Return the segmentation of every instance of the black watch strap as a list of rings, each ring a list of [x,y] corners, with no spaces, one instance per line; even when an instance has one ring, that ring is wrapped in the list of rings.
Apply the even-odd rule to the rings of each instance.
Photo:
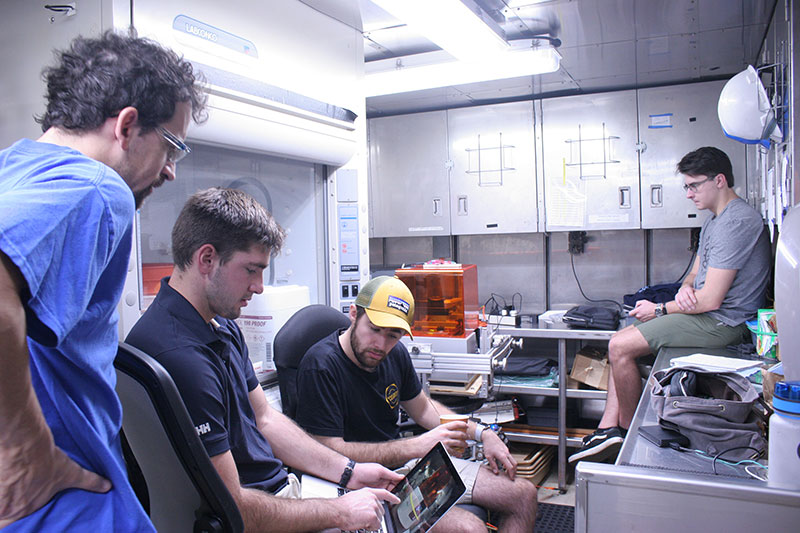
[[[349,482],[352,476],[355,465],[355,460],[349,459],[338,484],[341,488],[345,488]]]

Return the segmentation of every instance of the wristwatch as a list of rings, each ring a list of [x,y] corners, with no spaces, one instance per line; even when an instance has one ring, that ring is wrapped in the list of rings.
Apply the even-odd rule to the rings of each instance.
[[[502,429],[499,425],[495,423],[496,424],[491,424],[488,428],[495,432],[500,439],[504,444],[508,445],[509,441],[508,438],[502,430]]]
[[[355,460],[349,459],[347,464],[343,472],[338,485],[342,488],[346,488],[347,484],[348,484],[353,473],[353,469],[355,468]]]
[[[655,306],[654,312],[656,317],[660,317],[665,316],[669,313],[667,313],[666,304],[662,303],[660,303]]]
[[[489,428],[490,427],[480,422],[475,422],[476,430],[475,428],[474,440],[477,442],[482,442],[482,435],[485,430]]]

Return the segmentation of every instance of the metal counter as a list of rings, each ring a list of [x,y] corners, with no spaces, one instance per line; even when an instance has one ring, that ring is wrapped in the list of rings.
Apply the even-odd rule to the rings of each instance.
[[[636,411],[628,434],[615,465],[579,461],[576,470],[576,503],[575,532],[639,531],[660,532],[756,531],[767,528],[771,531],[800,531],[800,491],[788,491],[768,487],[766,482],[752,478],[740,467],[733,467],[717,462],[717,475],[713,474],[711,460],[694,454],[658,447],[638,435],[638,427],[659,423],[650,402],[651,383],[649,379]],[[668,367],[672,358],[697,352],[697,349],[662,349],[653,367],[653,371]],[[706,353],[723,355],[728,352],[702,350]]]

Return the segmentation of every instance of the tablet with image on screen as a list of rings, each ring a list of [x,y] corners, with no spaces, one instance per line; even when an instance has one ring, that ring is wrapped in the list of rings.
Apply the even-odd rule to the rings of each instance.
[[[426,532],[452,507],[465,492],[465,486],[442,444],[438,443],[426,456],[421,459],[408,474],[392,491],[401,500],[399,504],[387,506],[387,533],[409,532],[407,533]]]
[[[392,505],[384,503],[385,514],[380,533],[425,533],[463,496],[466,488],[444,447],[441,443],[437,443],[411,470],[395,487],[392,491],[400,500],[400,504]],[[305,474],[302,481],[302,498],[325,497],[337,497],[341,492],[337,485]]]

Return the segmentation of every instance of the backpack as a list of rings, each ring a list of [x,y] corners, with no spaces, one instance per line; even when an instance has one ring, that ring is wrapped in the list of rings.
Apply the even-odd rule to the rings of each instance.
[[[618,310],[601,307],[581,305],[569,309],[563,316],[562,321],[571,328],[588,329],[614,330],[618,329],[620,318]]]

